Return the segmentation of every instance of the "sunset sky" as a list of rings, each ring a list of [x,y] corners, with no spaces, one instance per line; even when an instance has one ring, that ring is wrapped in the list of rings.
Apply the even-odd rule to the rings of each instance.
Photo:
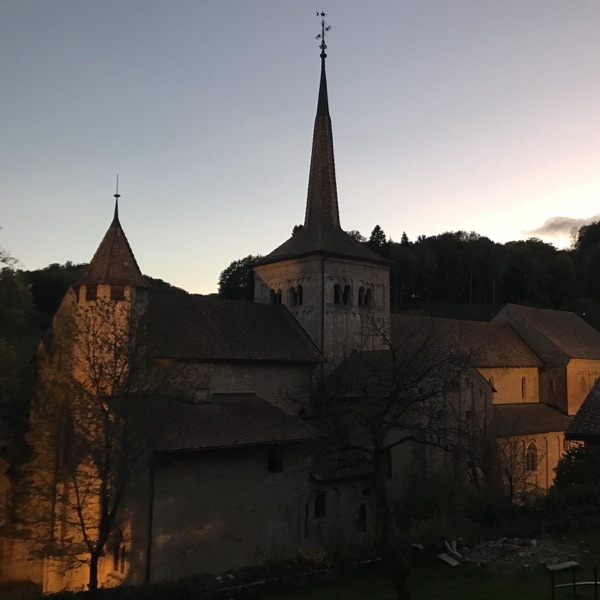
[[[293,226],[303,221],[313,125],[319,79],[318,10],[325,9],[329,25],[327,69],[342,227],[368,236],[377,223],[395,240],[458,230],[474,231],[500,242],[536,236],[560,246],[568,245],[571,228],[600,219],[600,2],[596,0],[469,0],[382,0],[375,3],[335,0],[316,5],[296,0],[111,0],[3,0],[0,6],[0,243],[28,270],[56,263],[89,261],[111,221],[117,172],[120,182],[122,224],[143,272],[194,292],[216,292],[219,273],[232,261],[250,254],[266,254],[288,238]]]

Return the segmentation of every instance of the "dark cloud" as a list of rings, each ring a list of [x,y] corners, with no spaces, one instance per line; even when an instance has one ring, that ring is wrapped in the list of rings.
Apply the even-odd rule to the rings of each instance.
[[[535,229],[523,232],[524,234],[539,237],[561,237],[570,236],[573,230],[576,230],[583,226],[600,220],[600,215],[597,215],[587,218],[553,217],[547,220],[539,227]]]

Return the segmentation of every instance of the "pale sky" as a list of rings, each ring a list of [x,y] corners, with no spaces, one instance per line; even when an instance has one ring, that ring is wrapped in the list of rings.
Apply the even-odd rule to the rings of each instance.
[[[121,222],[143,272],[194,292],[216,292],[219,273],[232,261],[250,254],[266,254],[288,238],[294,225],[303,221],[320,63],[316,10],[325,9],[329,25],[327,69],[342,227],[368,236],[377,223],[395,240],[462,229],[477,232],[501,243],[536,235],[559,246],[569,243],[568,229],[600,218],[600,4],[597,0],[382,0],[378,2],[331,0],[316,5],[296,0],[1,0],[0,9],[0,243],[28,270],[56,263],[89,261],[112,220],[116,173],[120,178]]]

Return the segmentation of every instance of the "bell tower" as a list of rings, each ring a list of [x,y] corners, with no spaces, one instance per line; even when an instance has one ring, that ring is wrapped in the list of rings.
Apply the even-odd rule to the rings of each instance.
[[[390,309],[389,304],[389,277],[390,263],[345,233],[340,225],[333,145],[332,124],[330,119],[325,63],[326,57],[325,37],[329,29],[324,20],[325,13],[319,13],[321,20],[320,47],[321,71],[313,138],[304,226],[289,239],[258,262],[255,266],[255,302],[284,304],[296,318],[326,358],[333,364],[339,363],[354,349],[374,350],[384,348],[389,336]]]

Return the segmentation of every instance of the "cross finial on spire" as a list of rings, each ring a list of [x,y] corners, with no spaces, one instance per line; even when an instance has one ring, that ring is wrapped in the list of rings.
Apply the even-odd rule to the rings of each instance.
[[[117,173],[116,180],[116,193],[114,194],[115,202],[115,206],[113,224],[114,225],[118,224],[118,201],[120,197],[120,195],[118,192],[118,175]]]
[[[327,32],[331,29],[332,26],[326,25],[324,17],[328,15],[325,14],[323,10],[316,13],[317,17],[321,17],[321,33],[317,35],[315,39],[321,40],[319,47],[321,50],[320,58],[324,59],[327,56],[325,52],[327,46],[325,42],[325,36]]]

